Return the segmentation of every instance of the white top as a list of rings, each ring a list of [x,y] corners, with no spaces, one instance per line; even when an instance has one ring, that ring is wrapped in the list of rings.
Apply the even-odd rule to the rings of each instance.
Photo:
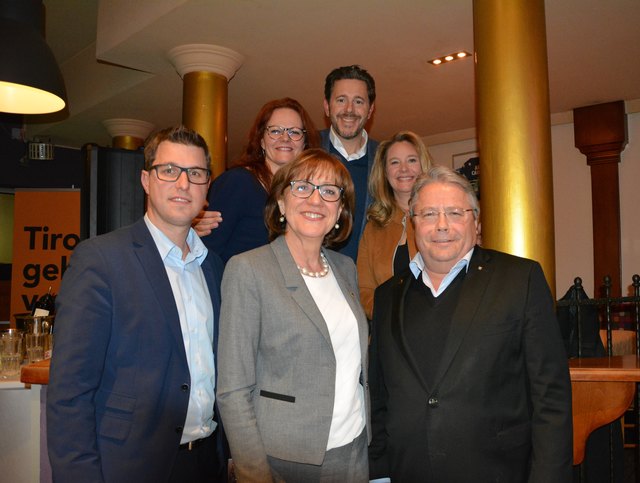
[[[207,249],[191,227],[187,239],[189,253],[182,261],[182,250],[169,240],[145,215],[144,219],[158,249],[167,273],[177,308],[190,376],[190,393],[187,413],[181,440],[182,444],[209,436],[215,429],[216,423],[213,419],[213,410],[215,398],[215,371],[213,349],[213,325],[214,315],[211,299],[201,265],[208,253]]]
[[[364,430],[365,422],[364,389],[360,383],[361,365],[361,352],[357,322],[356,318],[346,300],[331,269],[326,276],[317,278],[305,276],[303,278],[312,296],[326,323],[330,336],[336,363],[335,394],[334,405],[327,450],[340,447],[350,443]]]

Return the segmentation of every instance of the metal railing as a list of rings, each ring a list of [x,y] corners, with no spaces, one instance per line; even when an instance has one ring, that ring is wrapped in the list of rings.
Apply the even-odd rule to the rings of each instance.
[[[636,274],[632,277],[631,296],[611,297],[611,277],[605,277],[602,289],[603,297],[597,298],[588,298],[582,286],[582,279],[576,277],[573,285],[561,300],[557,301],[556,306],[567,353],[569,357],[587,357],[612,356],[614,351],[612,331],[616,329],[635,330],[635,355],[640,358],[640,275]],[[640,385],[636,383],[636,389],[631,420],[635,430],[631,444],[624,445],[634,447],[635,481],[640,481]],[[613,426],[610,426],[609,443],[609,471],[610,481],[622,481],[620,474],[616,475],[614,469],[614,445]],[[604,348],[600,337],[599,329],[606,329],[606,343]],[[585,476],[582,467],[579,471],[579,480],[582,481]]]

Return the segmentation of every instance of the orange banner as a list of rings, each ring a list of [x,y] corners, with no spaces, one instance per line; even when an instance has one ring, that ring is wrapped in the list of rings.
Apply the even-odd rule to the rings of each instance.
[[[80,240],[80,190],[16,190],[14,204],[13,254],[11,285],[11,305],[12,325],[14,325],[13,314],[30,312],[36,300],[51,288],[51,294],[57,294],[62,276],[67,267],[71,253]]]

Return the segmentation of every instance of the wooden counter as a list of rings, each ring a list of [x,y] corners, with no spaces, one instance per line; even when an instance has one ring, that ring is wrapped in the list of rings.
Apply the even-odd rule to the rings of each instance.
[[[621,417],[631,404],[636,388],[636,383],[640,381],[640,360],[634,355],[626,355],[600,358],[571,359],[569,363],[572,389],[574,451],[574,466],[583,462],[586,440],[592,431]]]
[[[47,385],[49,381],[49,376],[50,358],[45,360],[36,362],[22,366],[21,370],[20,379],[21,382],[27,384],[32,384]]]

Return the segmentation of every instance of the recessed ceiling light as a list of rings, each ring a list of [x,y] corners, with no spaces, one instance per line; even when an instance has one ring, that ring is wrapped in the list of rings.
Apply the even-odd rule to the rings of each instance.
[[[454,53],[443,56],[429,60],[428,63],[435,65],[439,65],[468,57],[471,55],[469,52],[463,51],[458,52]]]

